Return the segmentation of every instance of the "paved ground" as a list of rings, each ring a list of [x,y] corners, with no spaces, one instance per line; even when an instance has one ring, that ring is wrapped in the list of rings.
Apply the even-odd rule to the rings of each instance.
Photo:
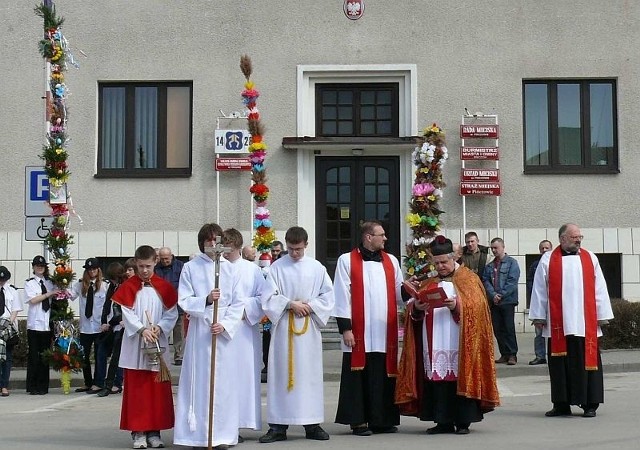
[[[547,365],[528,366],[528,362],[534,358],[533,349],[534,333],[518,333],[517,336],[519,349],[518,364],[514,366],[508,366],[503,364],[497,365],[498,377],[503,378],[517,376],[524,376],[547,375]],[[640,372],[640,350],[611,350],[601,352],[605,373],[634,372]],[[342,353],[338,350],[327,350],[323,352],[324,366],[324,378],[325,382],[340,380],[340,376]],[[12,389],[25,389],[26,370],[22,368],[15,368],[11,374],[11,383]],[[170,365],[173,377],[173,382],[177,385],[181,367]],[[51,371],[51,387],[59,387],[59,374]],[[81,374],[73,374],[73,386],[79,386],[83,384]],[[170,356],[167,361],[172,362]]]
[[[332,423],[335,414],[339,382],[325,382],[325,428],[332,436],[328,442],[305,441],[302,427],[291,427],[288,441],[271,444],[258,444],[257,439],[265,431],[241,430],[246,442],[237,446],[237,450],[266,449],[316,449],[333,450],[348,448],[352,450],[402,448],[493,449],[572,449],[579,448],[605,450],[637,449],[640,436],[640,430],[637,425],[637,406],[640,402],[640,372],[605,374],[606,403],[598,410],[598,417],[591,419],[582,418],[576,408],[574,417],[546,418],[543,413],[550,407],[547,375],[526,375],[499,379],[502,406],[486,416],[483,422],[471,425],[471,434],[466,436],[449,435],[427,436],[424,430],[434,424],[403,416],[398,434],[361,437],[351,436],[347,427]],[[49,450],[122,449],[131,448],[131,440],[127,432],[119,431],[120,395],[103,398],[81,394],[63,395],[58,387],[45,396],[29,396],[23,391],[14,391],[10,397],[0,398],[0,449],[15,450]],[[173,431],[167,430],[162,433],[167,447],[172,447]],[[265,399],[263,386],[263,412]]]

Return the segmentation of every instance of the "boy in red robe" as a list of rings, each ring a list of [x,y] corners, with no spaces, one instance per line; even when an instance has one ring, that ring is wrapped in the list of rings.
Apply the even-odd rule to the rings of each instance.
[[[120,365],[124,370],[124,381],[125,387],[122,405],[120,429],[131,431],[134,449],[157,448],[165,447],[160,436],[160,430],[173,428],[174,424],[174,416],[171,381],[162,382],[157,380],[159,366],[143,349],[148,347],[155,348],[157,343],[161,349],[168,349],[167,337],[173,328],[178,317],[177,304],[177,293],[171,284],[154,274],[156,255],[154,248],[147,246],[140,246],[135,253],[135,260],[138,273],[125,281],[113,295],[112,300],[122,306],[124,333],[121,350]]]

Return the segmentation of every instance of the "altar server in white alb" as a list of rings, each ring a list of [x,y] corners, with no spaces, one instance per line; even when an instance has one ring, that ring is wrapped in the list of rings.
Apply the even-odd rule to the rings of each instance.
[[[559,228],[560,245],[542,256],[535,274],[532,292],[529,319],[537,326],[543,326],[543,336],[549,338],[548,362],[553,406],[545,415],[551,417],[571,415],[571,405],[577,405],[584,410],[583,417],[595,417],[599,404],[604,402],[603,374],[598,339],[602,334],[601,326],[614,318],[605,280],[596,255],[580,246],[583,238],[578,225],[568,223]]]
[[[287,230],[285,237],[288,253],[271,265],[261,306],[272,323],[268,370],[267,403],[267,418],[270,428],[258,441],[265,443],[286,440],[288,425],[304,425],[307,439],[328,440],[329,436],[320,425],[324,420],[323,373],[321,327],[326,325],[334,306],[334,301],[332,284],[324,266],[314,259],[305,255],[308,239],[308,233],[301,227],[293,227]]]
[[[237,229],[231,228],[224,231],[222,241],[223,245],[231,249],[224,257],[234,266],[240,278],[238,288],[235,293],[245,305],[241,323],[231,343],[236,359],[237,367],[241,369],[236,372],[236,383],[239,395],[239,428],[245,428],[257,430],[261,430],[261,389],[260,385],[261,357],[262,350],[259,323],[264,314],[261,305],[261,296],[266,282],[258,265],[242,257],[243,236]],[[238,441],[243,443],[243,439],[239,434]]]
[[[237,384],[237,375],[241,368],[231,343],[241,324],[244,304],[236,294],[239,288],[239,276],[233,265],[221,255],[219,270],[219,288],[215,288],[215,261],[204,250],[216,246],[216,236],[222,236],[221,226],[212,223],[203,225],[198,234],[198,245],[201,252],[183,266],[178,289],[179,305],[190,318],[178,390],[174,436],[174,444],[195,447],[207,447],[209,439],[209,409],[212,333],[216,335],[216,343],[212,442],[215,449],[225,449],[238,443],[239,405],[238,394],[243,387]],[[218,302],[217,322],[213,324],[214,302],[217,298]]]

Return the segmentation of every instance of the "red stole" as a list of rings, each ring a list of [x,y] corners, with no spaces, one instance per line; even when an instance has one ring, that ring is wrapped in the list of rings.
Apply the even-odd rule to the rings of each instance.
[[[138,275],[134,275],[120,285],[118,289],[113,293],[112,300],[116,303],[129,308],[133,307],[137,293],[142,289],[144,282]],[[169,309],[173,307],[177,304],[177,292],[173,286],[167,281],[156,275],[154,273],[148,281],[158,294],[165,308]]]
[[[595,272],[593,262],[589,253],[585,250],[578,253],[581,261],[584,299],[583,307],[585,322],[585,370],[598,370],[598,362],[597,315],[595,293]],[[563,323],[562,289],[563,283],[562,254],[560,245],[551,254],[549,265],[549,300],[551,335],[551,356],[565,356],[567,352],[566,339],[564,334]]]
[[[365,355],[364,332],[365,327],[364,304],[363,259],[357,247],[350,253],[351,275],[351,313],[352,331],[354,335],[355,345],[352,349],[351,370],[362,370],[365,366]],[[386,367],[388,376],[397,376],[397,345],[398,333],[395,276],[393,264],[387,253],[381,250],[382,262],[385,274],[387,293],[387,322],[386,345]]]

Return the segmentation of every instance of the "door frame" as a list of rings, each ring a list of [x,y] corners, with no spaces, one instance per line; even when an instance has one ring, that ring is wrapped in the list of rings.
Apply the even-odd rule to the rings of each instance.
[[[360,223],[367,220],[379,220],[386,223],[385,228],[387,235],[387,251],[401,259],[402,253],[401,233],[402,223],[400,215],[400,191],[402,187],[398,184],[400,169],[399,157],[390,155],[325,157],[316,159],[317,175],[323,176],[322,166],[328,170],[332,167],[350,167],[351,172],[350,183],[350,210],[349,218],[343,221],[350,224],[350,235],[348,248],[341,248],[335,258],[357,246],[361,242]],[[389,207],[389,217],[385,220],[371,216],[365,214],[363,193],[365,185],[364,165],[378,167],[385,167],[389,172],[388,184],[390,188],[388,201]],[[320,228],[327,225],[326,194],[326,186],[323,179],[319,179],[316,185],[315,207],[317,224],[315,237],[316,245],[316,258],[325,265],[332,276],[335,264],[330,266],[327,252],[317,246],[322,235],[327,234]]]
[[[315,204],[316,192],[316,182],[315,177],[317,156],[328,157],[351,157],[354,153],[350,150],[315,150],[305,149],[297,151],[297,166],[298,194],[297,211],[298,225],[305,228],[311,238],[306,252],[314,258],[316,254],[316,208]],[[411,158],[411,151],[390,146],[383,149],[371,149],[363,150],[364,156],[399,156],[399,190],[400,256],[405,254],[404,246],[411,231],[404,219],[408,211],[413,173],[413,168]]]

